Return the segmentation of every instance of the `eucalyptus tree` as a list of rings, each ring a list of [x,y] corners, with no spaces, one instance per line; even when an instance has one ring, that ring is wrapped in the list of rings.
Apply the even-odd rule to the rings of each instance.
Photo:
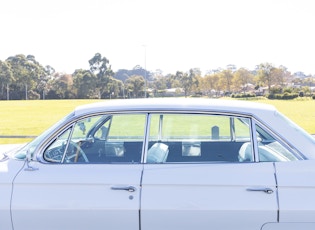
[[[181,88],[182,86],[180,81],[175,74],[168,74],[166,77],[166,82],[167,88]]]
[[[268,86],[268,90],[270,93],[271,86],[275,81],[275,79],[273,77],[273,72],[275,68],[273,65],[274,64],[269,63],[265,62],[267,63],[262,63],[256,67],[257,71],[258,79],[262,82]]]
[[[197,76],[195,77],[200,76],[202,75],[202,70],[201,72],[200,68],[192,68],[188,71],[194,74],[194,76]]]
[[[120,96],[120,95],[124,97],[124,86],[122,81],[111,77],[110,76],[107,88],[108,90],[108,91],[104,93],[107,94],[103,96],[111,98],[116,98]]]
[[[90,71],[89,70],[77,69],[73,74],[73,86],[76,92],[77,99],[78,98],[82,99],[91,98],[100,98],[99,91],[94,91],[97,87],[98,81],[96,75],[95,75]]]
[[[4,95],[6,90],[6,99],[9,100],[9,86],[14,80],[12,72],[10,66],[10,64],[4,61],[1,61],[0,59],[0,83],[1,81],[0,90],[0,98],[5,98]]]
[[[47,98],[52,99],[71,99],[75,97],[73,91],[73,80],[72,75],[63,73],[55,73],[52,78],[47,82],[45,90],[47,90]]]
[[[27,101],[28,97],[28,91],[32,91],[34,93],[33,89],[34,90],[36,90],[37,83],[38,83],[41,76],[46,74],[45,73],[43,66],[38,63],[33,55],[30,55],[26,56],[22,54],[21,54],[9,57],[6,61],[10,64],[14,79],[14,83],[20,86],[24,86],[25,88],[25,98]]]
[[[220,72],[220,82],[222,86],[223,87],[224,87],[226,92],[231,93],[232,83],[234,75],[233,74],[231,69],[226,69]]]
[[[143,77],[143,76],[134,75],[127,79],[125,83],[125,88],[128,94],[129,95],[133,97],[142,97],[143,94],[145,89],[145,80]]]
[[[155,88],[153,89],[157,91],[160,90],[165,90],[167,87],[167,77],[166,77],[159,75],[160,76],[156,76],[154,80],[154,83],[152,87]]]
[[[45,96],[49,89],[48,88],[48,82],[53,79],[53,75],[55,74],[55,69],[49,65],[48,65],[44,67],[44,74],[41,75],[39,81],[37,85],[37,89],[41,94],[42,92],[42,99],[45,99]]]
[[[90,69],[91,73],[95,75],[96,76],[96,80],[97,82],[95,86],[99,91],[99,92],[100,97],[102,95],[110,90],[109,87],[110,79],[114,76],[114,72],[112,70],[110,64],[109,66],[109,61],[106,57],[102,57],[101,53],[96,53],[89,61]]]
[[[292,81],[293,77],[289,71],[288,71],[286,67],[281,65],[277,68],[274,68],[273,73],[274,83],[277,84],[282,87],[285,87],[286,83],[290,81]]]
[[[182,87],[184,91],[185,96],[186,98],[191,91],[194,86],[198,85],[198,81],[193,70],[194,69],[190,69],[188,73],[180,72],[182,71],[177,71],[175,76],[178,81],[180,82],[181,86]]]

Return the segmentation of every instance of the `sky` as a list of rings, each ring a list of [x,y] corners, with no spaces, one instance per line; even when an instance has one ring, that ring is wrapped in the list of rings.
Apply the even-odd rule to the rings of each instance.
[[[199,68],[204,72],[212,69],[223,68],[230,64],[234,64],[238,68],[254,69],[256,65],[266,62],[271,63],[277,67],[282,65],[292,72],[302,71],[306,74],[315,74],[315,64],[314,60],[315,48],[315,15],[314,10],[315,2],[311,0],[0,0],[0,20],[1,24],[0,43],[0,61],[17,54],[34,55],[37,61],[44,66],[49,65],[59,72],[73,73],[75,69],[89,69],[88,60],[92,58],[96,52],[108,59],[113,70],[124,69],[131,69],[137,65],[152,71],[159,69],[165,74],[180,71],[187,71],[191,68]]]

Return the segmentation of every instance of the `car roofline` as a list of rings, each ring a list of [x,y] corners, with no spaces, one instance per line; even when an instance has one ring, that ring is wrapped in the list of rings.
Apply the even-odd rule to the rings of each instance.
[[[106,100],[76,107],[75,111],[75,115],[78,116],[83,115],[87,113],[107,112],[130,111],[196,111],[203,111],[207,112],[210,111],[214,111],[249,114],[259,114],[259,111],[268,112],[275,112],[276,108],[271,105],[261,103],[236,100],[209,99],[201,98],[149,98],[147,99],[118,99]]]

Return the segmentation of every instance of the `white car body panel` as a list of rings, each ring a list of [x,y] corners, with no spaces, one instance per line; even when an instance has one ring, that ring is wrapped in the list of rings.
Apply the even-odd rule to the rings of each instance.
[[[267,224],[263,226],[262,230],[314,230],[315,228],[315,223],[294,223],[290,222],[292,223],[267,223]]]
[[[281,162],[275,162],[276,166],[278,186],[279,194],[280,216],[280,222],[315,222],[315,160],[309,160],[307,161]]]
[[[148,230],[173,229],[175,230],[194,229],[204,230],[213,229],[240,229],[244,230],[260,229],[264,223],[277,221],[277,196],[275,182],[273,163],[268,163],[258,164],[254,163],[244,164],[226,164],[190,164],[179,165],[173,164],[145,165],[142,186],[141,209],[141,230]],[[248,188],[260,188],[265,187],[271,188],[274,192],[271,195],[261,191],[247,191]]]
[[[14,179],[14,178],[18,172],[23,166],[25,163],[25,161],[14,161],[6,160],[2,162],[0,162],[0,223],[1,229],[8,229],[8,230],[12,228],[10,213],[10,201],[12,189],[12,183]]]
[[[15,180],[13,196],[12,211],[12,215],[14,223],[14,230],[30,229],[35,230],[49,229],[67,230],[71,229],[82,230],[99,229],[103,226],[115,226],[114,228],[118,230],[128,229],[133,230],[139,229],[140,180],[142,171],[142,165],[138,164],[121,165],[87,164],[76,165],[72,164],[68,165],[58,164],[42,164],[39,163],[31,165],[39,169],[34,171],[26,171],[22,170]],[[136,191],[130,192],[123,190],[112,190],[113,186],[117,187],[128,186],[136,187]]]

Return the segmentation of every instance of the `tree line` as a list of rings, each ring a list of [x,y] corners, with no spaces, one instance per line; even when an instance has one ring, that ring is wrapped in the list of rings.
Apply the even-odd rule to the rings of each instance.
[[[270,63],[262,63],[256,66],[255,70],[249,70],[245,68],[237,68],[233,65],[228,65],[223,69],[216,69],[209,71],[203,76],[199,68],[192,68],[187,71],[178,71],[174,74],[163,75],[161,69],[154,72],[147,71],[140,66],[136,66],[131,70],[121,69],[116,72],[112,70],[108,59],[97,52],[89,61],[89,69],[77,69],[71,74],[56,72],[54,68],[48,65],[44,66],[37,61],[33,55],[26,55],[21,54],[9,57],[4,61],[0,61],[0,100],[43,99],[73,99],[130,98],[166,96],[168,89],[175,89],[173,95],[219,97],[217,96],[236,94],[248,94],[263,88],[268,92],[280,93],[284,91],[292,91],[297,90],[301,91],[301,88],[295,89],[291,85],[297,85],[304,86],[303,90],[307,93],[313,83],[313,76],[305,76],[301,71],[298,76],[289,72],[286,67],[282,66],[277,67]]]

